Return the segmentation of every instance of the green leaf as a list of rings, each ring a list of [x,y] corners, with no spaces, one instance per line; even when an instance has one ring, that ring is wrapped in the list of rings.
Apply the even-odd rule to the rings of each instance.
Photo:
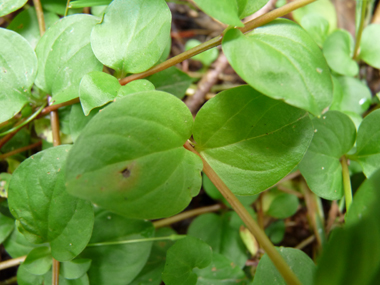
[[[184,72],[176,67],[171,67],[160,72],[156,73],[151,76],[147,78],[153,84],[157,90],[167,92],[176,96],[181,99],[185,96],[186,91],[192,83],[193,79]]]
[[[39,275],[43,275],[47,273],[50,269],[52,265],[52,258],[50,250],[50,248],[46,247],[40,247],[33,249],[27,256],[24,262],[23,263],[23,267],[32,274]]]
[[[0,17],[4,16],[13,12],[24,6],[27,1],[28,0],[2,0],[0,6]]]
[[[114,100],[120,87],[119,81],[114,77],[110,75],[103,72],[98,71],[94,71],[85,75],[82,79],[80,83],[79,90],[79,95],[82,107],[85,115],[88,116],[91,110],[95,109],[94,108],[102,106]]]
[[[359,162],[363,168],[364,174],[368,177],[372,175],[380,166],[380,129],[379,125],[380,115],[380,110],[375,110],[367,116],[363,120],[358,131],[357,142],[357,151],[355,157]]]
[[[5,121],[11,118],[19,112],[24,105],[28,102],[28,98],[30,94],[30,90],[36,76],[37,68],[37,59],[32,47],[30,45],[24,38],[15,32],[6,29],[0,28],[0,75],[0,123]]]
[[[285,233],[286,228],[285,224],[283,220],[277,220],[272,223],[266,228],[265,229],[265,233],[275,245],[279,243],[283,240]]]
[[[193,285],[197,283],[198,276],[193,270],[195,267],[200,269],[205,268],[212,262],[212,252],[211,247],[202,241],[193,237],[189,236],[176,242],[167,252],[165,268],[162,277],[163,280],[166,285]]]
[[[35,84],[44,91],[51,94],[55,103],[61,103],[79,97],[79,88],[80,82],[83,76],[92,71],[102,71],[102,65],[95,57],[91,48],[90,39],[90,34],[92,29],[98,21],[96,17],[89,15],[82,14],[65,17],[47,30],[38,43],[36,49],[38,60],[38,71]]]
[[[223,39],[222,46],[228,60],[232,67],[247,83],[260,92],[275,99],[282,99],[289,104],[306,110],[315,115],[320,115],[323,110],[331,104],[333,93],[332,82],[328,66],[319,48],[311,37],[301,27],[289,20],[280,19],[246,34],[236,29],[228,30]]]
[[[156,91],[147,91],[129,95],[119,99],[104,109],[89,122],[71,150],[68,157],[67,188],[71,194],[89,200],[109,210],[131,218],[154,219],[171,216],[183,210],[200,190],[202,162],[199,157],[183,148],[183,145],[190,136],[193,122],[192,116],[186,105],[177,98],[167,93]]]
[[[13,258],[15,258],[26,255],[34,248],[37,247],[44,246],[47,244],[38,245],[31,243],[26,239],[24,235],[20,233],[17,227],[15,227],[13,231],[9,237],[5,240],[3,244],[5,249],[9,255]]]
[[[239,27],[243,27],[244,25],[240,20],[239,16],[238,3],[237,1],[223,0],[214,1],[212,0],[194,0],[198,7],[210,16],[226,24]],[[238,1],[241,2],[243,1]]]
[[[136,278],[128,285],[143,285],[141,284],[157,285],[161,284],[162,279],[161,275],[164,269],[166,258],[166,253],[169,248],[175,243],[169,240],[164,241],[157,241],[153,243],[152,249],[149,258],[144,267]],[[170,228],[161,228],[156,230],[155,237],[163,237],[173,235],[177,233]]]
[[[103,64],[116,70],[119,74],[128,73],[138,73],[146,70],[153,66],[160,58],[167,46],[170,34],[171,20],[171,13],[165,1],[161,0],[114,0],[107,8],[102,22],[94,27],[91,36],[91,42],[92,48],[96,56]]]
[[[66,8],[67,0],[40,0],[41,2],[41,4],[44,10],[60,15],[64,15],[65,13]],[[69,9],[68,14],[69,15],[71,15],[77,13],[81,13],[82,11],[82,9]]]
[[[17,284],[20,285],[42,285],[44,281],[44,277],[42,276],[33,274],[26,270],[24,265],[22,264],[18,267],[17,274]]]
[[[30,44],[33,49],[35,48],[40,38],[41,38],[39,28],[35,7],[30,7],[24,10],[17,15],[7,27],[7,28],[16,32],[23,36]],[[46,28],[48,28],[60,19],[56,14],[49,12],[45,12],[44,17]]]
[[[280,219],[284,219],[290,217],[296,213],[298,208],[299,204],[298,198],[294,195],[289,194],[281,192],[276,189],[272,189],[266,193],[263,197],[263,208],[267,215],[276,218]]]
[[[322,47],[328,35],[329,31],[329,22],[323,17],[317,14],[311,14],[306,17],[303,17],[300,23],[302,27],[306,30],[318,45],[318,46]]]
[[[368,87],[364,84],[358,79],[350,77],[338,77],[334,82],[334,99],[332,104],[330,110],[337,110],[346,113],[352,112],[361,115],[369,108],[371,100],[371,92]]]
[[[337,25],[337,13],[334,6],[330,0],[319,0],[307,5],[303,7],[297,9],[292,13],[294,18],[297,22],[301,23],[303,19],[309,17],[313,15],[318,15],[324,18],[328,21],[329,25],[329,31],[330,33],[336,29]]]
[[[323,53],[331,69],[339,74],[349,76],[355,76],[359,73],[359,68],[357,62],[351,58],[352,56],[354,48],[354,41],[352,36],[349,32],[345,30],[340,29],[333,32],[326,40],[323,45]]]
[[[196,144],[196,148],[231,190],[238,195],[250,195],[260,193],[275,184],[293,170],[303,157],[311,141],[313,134],[312,125],[309,116],[306,112],[288,105],[281,101],[274,100],[263,95],[248,86],[241,86],[220,93],[206,103],[198,113],[194,123],[193,134]]]
[[[313,121],[315,132],[312,142],[304,158],[299,165],[299,169],[306,180],[307,184],[314,193],[320,197],[330,200],[336,200],[342,198],[343,194],[343,188],[342,167],[339,159],[345,154],[349,152],[354,145],[356,138],[356,127],[350,118],[346,115],[337,111],[329,111],[320,118],[314,118]]]
[[[315,270],[315,265],[311,259],[302,251],[297,249],[280,247],[277,250],[287,263],[303,285],[313,285],[313,277]],[[257,267],[253,285],[286,285],[285,281],[275,267],[270,259],[266,253],[261,259]],[[336,284],[327,282],[329,283],[324,284]]]
[[[233,221],[230,219],[237,214],[233,212],[229,212],[221,216],[212,213],[204,214],[194,219],[188,230],[188,235],[196,237],[210,245],[215,253],[219,253],[225,256],[233,262],[238,268],[243,268],[248,258],[246,247],[240,238],[239,231],[240,225],[244,224],[233,223],[236,218],[235,216]]]
[[[380,24],[372,24],[368,26],[363,30],[360,46],[360,51],[359,58],[366,62],[368,64],[378,69],[380,68]]]
[[[379,206],[380,200],[380,193],[379,189],[380,181],[380,171],[378,170],[368,179],[361,186],[355,196],[347,217],[347,225],[343,228],[338,228],[334,230],[328,243],[324,248],[322,255],[319,259],[314,284],[317,285],[327,284],[342,285],[367,284],[377,284],[379,279],[380,265],[380,248],[378,242],[380,239],[380,226],[379,222],[380,210]],[[363,203],[365,200],[367,209],[364,211]],[[366,195],[365,192],[370,192],[370,195]],[[368,201],[367,198],[373,198]],[[355,206],[356,202],[359,205]]]
[[[237,0],[237,2],[239,13],[239,18],[241,19],[250,15],[258,11],[268,3],[268,0]]]
[[[84,115],[83,110],[81,104],[77,103],[79,104],[75,104],[71,107],[70,120],[70,134],[73,141],[75,142],[76,140],[87,124],[99,111],[98,109],[95,109],[90,112],[87,116]]]
[[[201,62],[206,66],[210,66],[217,58],[219,53],[217,48],[213,48],[199,54],[192,57],[193,60],[197,60]],[[201,44],[201,42],[195,39],[191,39],[186,42],[185,49],[186,51],[197,46]]]
[[[239,267],[234,264],[226,257],[220,254],[213,252],[212,259],[211,263],[206,267],[202,269],[196,268],[193,269],[193,272],[198,276],[197,285],[207,285],[211,284],[216,285],[236,285],[238,284],[243,285],[247,283],[243,281],[248,281],[243,271]]]
[[[62,146],[48,149],[30,157],[21,164],[16,170],[13,175],[9,186],[8,201],[11,212],[19,222],[19,227],[23,234],[30,240],[35,243],[40,243],[49,242],[51,247],[52,256],[59,261],[64,261],[72,259],[82,251],[90,238],[93,224],[93,211],[90,203],[71,196],[66,192],[64,179],[65,177],[65,162],[70,146]]]
[[[141,243],[87,247],[80,256],[80,258],[92,259],[92,263],[88,273],[91,285],[102,285],[106,284],[119,285],[129,284],[138,274],[144,266],[149,256],[152,244],[152,242],[141,242]],[[89,243],[96,243],[112,241],[149,238],[154,236],[154,229],[151,223],[147,221],[127,219],[118,215],[100,209],[96,214],[93,234]]]
[[[155,86],[149,81],[145,79],[138,79],[140,80],[135,80],[123,86],[121,86],[117,94],[117,97],[123,97],[128,95],[145,91],[148,91],[155,90]]]
[[[67,279],[77,279],[84,275],[89,269],[91,265],[91,260],[89,259],[73,259],[75,260],[64,262],[62,262],[60,268],[60,274]]]
[[[90,285],[89,278],[87,274],[86,274],[81,277],[77,279],[72,280],[66,279],[61,275],[59,275],[59,285]],[[51,284],[52,284],[52,271],[49,271],[48,273],[44,275],[44,285]]]
[[[7,237],[11,234],[14,228],[14,220],[11,218],[0,213],[0,244],[2,244]]]

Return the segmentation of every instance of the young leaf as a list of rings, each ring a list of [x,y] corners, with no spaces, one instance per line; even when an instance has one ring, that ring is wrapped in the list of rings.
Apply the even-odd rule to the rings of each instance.
[[[211,49],[206,51],[192,57],[193,60],[197,60],[201,62],[206,66],[210,66],[217,58],[219,53],[217,48],[213,48]],[[190,40],[186,42],[185,49],[186,50],[188,50],[197,46],[201,44],[201,42],[195,39],[190,39]]]
[[[0,6],[0,17],[4,16],[17,10],[23,6],[24,6],[27,1],[28,0],[2,0]]]
[[[277,249],[291,269],[296,275],[303,285],[313,285],[313,276],[316,268],[314,262],[302,251],[297,249],[281,247]],[[261,259],[257,267],[253,285],[286,285],[286,283],[269,258],[266,253]],[[330,284],[336,284],[334,283],[327,283]]]
[[[31,273],[27,270],[26,270],[24,265],[22,264],[18,267],[17,274],[17,284],[20,285],[42,285],[44,281],[44,277],[40,275],[36,275]]]
[[[157,241],[153,243],[152,249],[149,258],[144,267],[137,276],[129,285],[139,285],[143,284],[156,285],[160,285],[162,280],[161,275],[164,269],[166,257],[166,253],[169,248],[175,243],[169,240],[164,241]],[[170,228],[161,228],[156,230],[155,237],[163,237],[173,235],[177,233]]]
[[[11,118],[20,111],[23,106],[28,102],[28,98],[30,94],[30,90],[36,76],[37,68],[37,59],[32,47],[30,45],[24,38],[15,32],[6,29],[0,28],[0,55],[1,53],[0,62],[0,123],[5,121]]]
[[[13,219],[0,213],[0,244],[2,244],[7,237],[11,234],[14,228],[14,224],[15,224]]]
[[[67,162],[67,189],[73,195],[87,199],[109,210],[131,218],[150,219],[156,219],[173,215],[184,209],[199,191],[201,183],[200,172],[202,168],[202,163],[199,157],[183,148],[183,145],[190,136],[193,122],[192,115],[183,102],[168,93],[156,91],[147,91],[131,94],[119,99],[104,109],[89,122],[71,150]]]
[[[163,274],[162,275],[163,280],[166,285],[195,285],[197,282],[198,276],[193,270],[195,267],[200,269],[205,268],[212,262],[212,252],[211,247],[202,241],[193,237],[189,236],[184,239],[177,241],[167,252],[166,262]]]
[[[26,160],[17,168],[12,177],[9,187],[9,192],[8,201],[11,212],[19,222],[19,227],[23,234],[30,240],[36,243],[42,243],[46,242],[50,243],[52,254],[54,258],[60,261],[64,261],[72,259],[82,251],[90,238],[93,224],[93,211],[90,203],[71,196],[66,191],[64,182],[65,172],[65,162],[70,146],[61,146],[48,149],[30,157]]]
[[[380,68],[380,24],[372,24],[368,26],[363,30],[360,46],[360,51],[359,58],[366,62],[368,64],[378,69]]]
[[[376,110],[364,118],[363,122],[362,122],[358,131],[357,142],[357,151],[354,158],[356,158],[359,162],[363,168],[364,174],[368,177],[372,175],[380,166],[380,129],[379,125],[380,115],[380,110]]]
[[[114,77],[110,75],[103,72],[98,71],[94,71],[85,75],[82,79],[80,83],[79,91],[79,95],[82,107],[85,115],[88,116],[91,110],[97,107],[100,107],[114,100],[120,87],[119,81]]]
[[[334,99],[332,104],[330,110],[337,110],[346,113],[352,112],[361,115],[369,108],[371,99],[371,92],[368,87],[364,84],[358,79],[350,77],[338,77],[337,80],[334,80]]]
[[[193,79],[184,72],[176,67],[171,67],[158,73],[157,73],[147,78],[151,83],[155,86],[156,90],[167,92],[174,95],[181,99],[185,96],[186,89],[192,84]]]
[[[335,229],[328,243],[324,248],[321,258],[318,261],[318,265],[315,277],[314,285],[331,284],[337,285],[370,284],[377,284],[379,279],[380,265],[380,247],[378,242],[380,239],[380,225],[378,219],[380,215],[380,193],[379,189],[380,181],[380,171],[378,170],[368,179],[361,186],[355,196],[347,217],[347,225],[343,228],[339,228]],[[368,203],[364,206],[367,208],[364,212],[363,202]],[[372,193],[367,196],[366,192]],[[358,202],[358,206],[354,205]]]
[[[38,60],[38,71],[35,84],[44,91],[52,95],[56,104],[70,100],[79,96],[79,88],[80,82],[83,76],[92,71],[102,71],[102,64],[97,60],[92,51],[90,41],[90,34],[92,29],[99,20],[95,17],[90,15],[78,14],[63,18],[54,25],[48,29],[38,43],[36,49]]]
[[[329,0],[319,0],[307,5],[296,10],[292,13],[295,20],[300,23],[306,18],[311,16],[318,15],[324,18],[328,21],[329,25],[329,33],[330,33],[336,29],[337,25],[337,13],[335,9],[334,4]]]
[[[6,251],[12,258],[15,258],[26,255],[32,250],[36,247],[45,246],[47,245],[45,244],[40,244],[38,245],[31,243],[26,239],[24,235],[20,233],[17,227],[15,227],[13,231],[9,237],[5,240],[3,244]]]
[[[23,267],[32,274],[39,275],[43,275],[47,273],[50,269],[52,265],[52,258],[50,250],[50,248],[46,247],[39,247],[34,249],[28,254],[28,255],[23,263]]]
[[[268,3],[268,0],[237,0],[238,10],[239,18],[242,19],[258,11],[259,10]]]
[[[277,220],[272,223],[267,227],[265,228],[265,232],[266,234],[274,244],[278,244],[279,243],[283,240],[285,233],[286,228],[285,224],[283,220]]]
[[[320,118],[314,118],[313,121],[315,132],[312,142],[305,156],[299,165],[300,170],[311,190],[320,197],[330,200],[336,200],[342,198],[343,194],[343,188],[342,167],[339,159],[345,154],[350,151],[354,145],[356,138],[356,127],[350,118],[346,115],[337,111],[329,111]]]
[[[226,257],[223,255],[213,252],[212,259],[211,263],[206,267],[201,269],[197,268],[193,268],[193,272],[198,276],[197,285],[207,285],[211,284],[230,285],[242,285],[247,284],[247,278],[241,268],[237,266]]]
[[[35,7],[29,7],[18,14],[7,27],[7,28],[16,32],[23,36],[30,44],[34,50],[35,48],[40,38],[41,38],[39,28]],[[45,12],[44,17],[46,28],[48,28],[60,19],[56,14],[49,12]]]
[[[212,213],[204,214],[194,219],[188,230],[188,235],[198,238],[210,245],[215,253],[219,253],[225,256],[239,268],[243,268],[248,258],[246,248],[239,235],[239,231],[240,225],[231,221],[232,216],[237,215],[235,212],[229,212],[222,216],[217,215]]]
[[[155,90],[155,86],[149,81],[145,79],[138,79],[140,80],[135,80],[123,86],[121,86],[117,94],[117,98],[119,97],[123,97],[128,95],[145,91],[148,91]]]
[[[77,279],[84,275],[89,269],[91,265],[91,260],[89,259],[73,259],[75,260],[64,262],[62,262],[60,268],[60,274],[67,279],[71,280],[72,279]]]
[[[332,70],[342,75],[351,76],[355,76],[359,73],[359,68],[357,62],[352,59],[352,55],[354,48],[354,41],[351,34],[348,31],[339,29],[333,32],[326,40],[323,45],[323,53],[326,59],[328,64]]]
[[[248,86],[242,86],[222,92],[207,102],[197,114],[194,125],[193,132],[196,148],[231,190],[238,195],[251,195],[259,193],[272,186],[288,174],[300,162],[309,146],[314,132],[309,116],[306,112],[288,105],[281,101],[274,100],[263,95]]]
[[[279,219],[284,219],[290,217],[296,213],[298,208],[299,204],[298,198],[294,195],[289,194],[281,192],[276,189],[272,189],[266,193],[263,197],[263,208],[267,215]]]
[[[217,0],[219,1],[207,0],[193,0],[199,7],[201,9],[207,14],[212,17],[226,24],[239,27],[243,27],[245,25],[240,21],[239,14],[238,3],[243,1]]]
[[[303,17],[300,23],[302,27],[306,30],[318,45],[318,46],[322,47],[329,33],[329,23],[323,16],[316,14],[311,14],[306,17]]]
[[[222,46],[228,60],[234,69],[247,83],[260,92],[275,99],[282,99],[289,104],[306,110],[315,115],[320,115],[323,110],[331,104],[333,93],[332,82],[328,66],[319,48],[311,37],[298,25],[288,20],[280,19],[246,34],[236,29],[229,30],[223,38]]]
[[[91,266],[88,272],[91,285],[102,285],[106,284],[119,285],[129,284],[138,274],[144,266],[149,256],[152,244],[152,242],[139,242],[141,243],[113,245],[104,245],[88,247],[82,253],[79,258],[86,258],[92,260]],[[103,210],[99,210],[96,214],[93,234],[89,243],[99,243],[103,242],[131,240],[149,238],[154,236],[154,229],[151,223],[146,221],[127,219],[118,215]]]
[[[94,27],[91,36],[91,42],[92,48],[96,56],[103,64],[116,70],[119,74],[130,73],[136,73],[144,71],[153,66],[160,58],[168,44],[171,24],[171,14],[169,8],[164,0],[114,0],[107,8],[102,22]]]

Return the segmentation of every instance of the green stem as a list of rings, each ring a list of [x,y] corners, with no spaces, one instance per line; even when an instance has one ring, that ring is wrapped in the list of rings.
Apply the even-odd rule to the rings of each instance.
[[[105,246],[112,245],[117,245],[126,244],[137,243],[155,241],[160,241],[169,240],[173,241],[181,239],[186,237],[186,235],[169,235],[171,236],[161,237],[148,238],[142,239],[128,240],[118,241],[104,242],[88,244],[87,247]]]
[[[39,115],[46,105],[47,104],[44,104],[33,114],[26,120],[22,123],[17,126],[2,133],[0,133],[0,136],[3,136],[13,132],[16,131],[21,128],[27,124]]]
[[[255,221],[247,210],[221,179],[202,156],[191,146],[189,142],[185,142],[187,143],[183,146],[197,155],[202,159],[203,163],[203,171],[209,178],[218,189],[222,195],[223,195],[243,221],[252,234],[253,234],[261,246],[265,251],[277,269],[284,279],[287,284],[297,285],[301,285],[301,283],[297,277],[271,242],[264,232]]]
[[[343,179],[343,184],[345,196],[346,207],[346,211],[348,211],[352,202],[352,194],[351,183],[350,179],[348,166],[347,161],[347,159],[344,155],[341,160],[342,169]]]
[[[353,55],[353,59],[356,60],[356,59],[359,54],[360,43],[362,35],[362,33],[364,28],[365,16],[367,9],[367,0],[362,0],[361,14],[361,18],[360,22],[356,36],[356,41]]]
[[[64,17],[66,17],[67,16],[70,4],[70,0],[67,0],[67,4],[66,5]]]
[[[119,81],[122,86],[130,82],[135,80],[144,78],[161,71],[166,69],[207,50],[220,45],[222,42],[222,34],[193,48],[178,55],[169,59],[163,63],[159,64],[148,70],[142,73],[134,74],[124,78]],[[261,26],[264,25],[297,9],[304,6],[316,1],[317,0],[296,0],[279,8],[265,14],[250,21],[246,22],[244,27],[239,29],[244,33]]]

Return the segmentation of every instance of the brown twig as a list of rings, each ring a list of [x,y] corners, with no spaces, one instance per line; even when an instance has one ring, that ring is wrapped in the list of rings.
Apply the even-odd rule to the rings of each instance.
[[[215,204],[215,205],[203,207],[192,210],[186,211],[174,216],[164,219],[153,222],[153,227],[158,228],[171,225],[172,224],[186,219],[206,213],[214,212],[218,211],[223,208],[223,205],[219,204]]]
[[[41,145],[42,145],[42,142],[40,141],[33,144],[17,149],[7,153],[3,154],[0,155],[0,160],[4,159],[13,155],[24,152],[24,151],[32,149]]]
[[[199,82],[197,88],[196,92],[192,96],[188,96],[185,100],[185,104],[189,107],[194,116],[205,101],[206,94],[210,91],[213,85],[218,81],[218,77],[221,72],[228,66],[228,62],[226,58],[222,52],[216,61],[215,61],[213,69],[208,70],[206,74],[202,78]]]
[[[57,260],[53,258],[52,271],[52,285],[59,285],[59,278],[60,264],[58,260],[57,262]]]
[[[37,17],[40,33],[41,37],[44,34],[46,29],[44,17],[42,6],[40,0],[33,0],[33,3],[36,11]]]
[[[301,199],[305,197],[299,192],[288,188],[281,185],[279,185],[278,184],[277,189],[281,191],[289,194],[294,195],[299,198]]]
[[[15,266],[19,265],[22,262],[26,259],[26,255],[20,257],[8,260],[1,262],[0,263],[0,270],[2,270]]]
[[[20,128],[18,129],[13,132],[6,135],[1,139],[0,140],[0,149],[10,140],[18,133],[16,132],[18,132],[23,128]],[[21,119],[20,121],[16,123],[14,127],[16,127],[21,124],[25,121],[25,119]]]
[[[75,104],[80,102],[79,98],[78,97],[68,101],[64,102],[59,104],[51,105],[43,109],[43,111],[38,115],[36,119],[43,117],[47,115],[51,112],[59,109],[59,108]]]
[[[313,242],[315,240],[315,236],[313,235],[311,235],[311,236],[302,241],[296,246],[294,248],[302,250],[300,249],[302,249]]]
[[[380,24],[380,2],[379,2],[376,7],[371,23],[375,23]]]
[[[340,213],[339,212],[339,208],[338,204],[336,200],[332,201],[330,209],[328,215],[328,217],[326,225],[326,234],[328,234],[331,230],[336,220],[336,219]]]

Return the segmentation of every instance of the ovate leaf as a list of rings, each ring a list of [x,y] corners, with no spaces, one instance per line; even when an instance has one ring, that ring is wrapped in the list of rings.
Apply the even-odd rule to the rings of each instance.
[[[357,151],[355,156],[363,168],[364,174],[368,177],[372,175],[380,166],[380,128],[379,124],[380,116],[380,110],[376,110],[364,118],[363,122],[362,122],[358,131],[357,144]]]
[[[240,20],[238,6],[238,1],[222,0],[215,1],[211,0],[193,0],[205,13],[214,18],[228,25],[243,27],[244,25]],[[239,1],[240,3],[244,1]]]
[[[286,262],[301,282],[301,284],[306,285],[313,285],[313,276],[316,268],[314,262],[302,251],[297,249],[281,247],[277,249]],[[278,271],[266,253],[261,259],[257,267],[253,285],[285,285],[287,284]],[[335,284],[334,282],[329,284]]]
[[[302,159],[311,141],[313,134],[312,124],[306,112],[286,104],[281,101],[274,100],[263,95],[248,86],[242,86],[225,91],[207,102],[198,113],[195,120],[193,134],[196,144],[196,148],[221,178],[234,193],[240,195],[250,195],[258,193],[273,185],[289,173]]]
[[[380,68],[380,24],[372,24],[368,26],[363,30],[360,46],[360,51],[359,58],[366,62],[368,64],[378,69]]]
[[[120,89],[120,85],[117,79],[110,75],[103,72],[95,71],[87,74],[83,77],[80,83],[79,95],[83,110],[86,116],[89,115],[90,111],[95,108],[102,106],[112,101],[116,98],[118,90]]]
[[[7,237],[11,234],[14,228],[14,220],[11,218],[0,213],[0,244],[2,244]]]
[[[316,14],[311,14],[306,17],[303,17],[300,23],[302,27],[306,30],[318,45],[318,46],[322,47],[324,42],[326,39],[328,35],[329,31],[329,23],[323,16]]]
[[[263,208],[267,215],[279,219],[284,219],[290,217],[295,214],[298,208],[299,204],[298,198],[294,195],[285,193],[280,191],[276,189],[271,189],[270,191],[266,192],[263,196],[262,200]]]
[[[75,104],[71,107],[70,118],[70,123],[69,121],[70,127],[70,134],[73,141],[75,142],[76,140],[87,124],[99,111],[98,109],[95,109],[90,112],[87,116],[84,115],[83,110],[80,103],[77,104]]]
[[[167,252],[166,262],[164,271],[162,275],[163,280],[166,285],[176,285],[180,284],[185,285],[196,285],[198,276],[193,270],[195,268],[201,269],[206,267],[212,262],[212,252],[211,247],[199,239],[190,236],[176,242]]]
[[[4,16],[17,10],[23,6],[28,1],[26,0],[2,0],[0,4],[0,17]]]
[[[87,247],[79,257],[93,260],[88,273],[91,285],[102,285],[107,284],[120,285],[129,284],[139,273],[147,261],[152,245],[152,241],[128,244],[112,245],[106,245]],[[151,223],[147,221],[127,219],[118,215],[102,210],[98,210],[96,214],[93,234],[89,244],[114,241],[135,240],[139,239],[150,238],[154,236],[154,229]]]
[[[123,86],[121,86],[117,94],[117,97],[123,97],[128,95],[145,91],[155,90],[155,86],[149,81],[145,79],[137,79],[139,80],[135,80]]]
[[[223,38],[222,46],[228,60],[234,69],[247,83],[260,92],[275,99],[282,99],[289,104],[306,110],[315,115],[320,115],[323,110],[331,104],[333,93],[332,82],[328,66],[318,46],[305,30],[296,24],[288,20],[280,19],[246,34],[236,29],[229,30]]]
[[[99,20],[95,17],[90,15],[78,14],[63,18],[54,25],[49,28],[38,43],[36,50],[38,61],[38,72],[35,84],[44,91],[52,95],[55,103],[60,103],[79,97],[79,85],[83,76],[92,71],[102,71],[102,65],[95,57],[92,51],[90,41],[90,34],[92,29]]]
[[[11,212],[19,222],[19,227],[21,231],[27,238],[35,243],[50,243],[52,254],[54,258],[60,261],[70,260],[80,253],[84,248],[90,238],[93,224],[93,211],[90,203],[79,199],[72,196],[67,193],[65,188],[65,162],[70,146],[61,146],[48,149],[30,157],[21,164],[16,170],[13,175],[9,186],[8,201]]]
[[[60,268],[60,274],[63,276],[67,279],[76,279],[81,277],[82,276],[87,272],[91,265],[91,260],[89,259],[75,259],[71,261],[62,262]]]
[[[215,253],[219,253],[225,256],[232,261],[236,267],[243,268],[248,258],[246,248],[239,235],[239,229],[240,225],[237,223],[233,223],[232,217],[238,214],[230,212],[221,216],[211,213],[202,215],[194,219],[188,230],[188,235],[198,238],[210,245]]]
[[[37,247],[30,252],[23,263],[23,267],[32,274],[39,275],[43,275],[47,273],[50,269],[52,265],[52,258],[50,250],[48,247]]]
[[[119,99],[104,109],[89,122],[71,150],[68,158],[67,189],[73,195],[87,199],[111,211],[133,218],[155,219],[173,215],[184,209],[199,191],[201,183],[200,173],[202,166],[200,158],[183,148],[183,145],[190,136],[193,122],[192,116],[185,104],[170,94],[157,91],[147,91],[131,94]]]
[[[42,285],[44,281],[44,277],[40,275],[36,275],[31,273],[27,270],[26,270],[24,265],[22,264],[18,267],[17,274],[17,284],[22,285]]]
[[[300,163],[299,168],[309,187],[316,195],[325,199],[332,200],[340,199],[343,195],[343,188],[342,167],[340,162],[340,158],[349,151],[354,145],[356,138],[356,127],[350,118],[346,115],[337,111],[329,111],[320,118],[313,118],[313,124],[315,129],[315,133],[311,144],[304,158]]]
[[[91,41],[92,47],[96,56],[103,64],[116,70],[119,74],[126,73],[136,73],[144,71],[153,66],[160,58],[168,44],[171,24],[171,14],[169,8],[164,0],[114,0],[107,8],[102,22],[93,29],[91,36]]]
[[[184,72],[180,70],[176,67],[170,67],[147,78],[156,88],[156,90],[163,91],[167,92],[174,95],[179,98],[183,98],[187,89],[192,83],[193,79]]]
[[[354,41],[351,34],[348,31],[339,29],[333,32],[326,40],[323,45],[323,53],[331,69],[339,74],[349,76],[355,76],[359,73],[359,68],[357,62],[351,58],[354,50]]]
[[[15,32],[1,28],[0,29],[0,103],[0,123],[5,121],[11,118],[20,111],[23,106],[28,102],[28,98],[30,94],[30,90],[36,76],[37,68],[37,59],[32,47],[30,45],[24,38]]]

